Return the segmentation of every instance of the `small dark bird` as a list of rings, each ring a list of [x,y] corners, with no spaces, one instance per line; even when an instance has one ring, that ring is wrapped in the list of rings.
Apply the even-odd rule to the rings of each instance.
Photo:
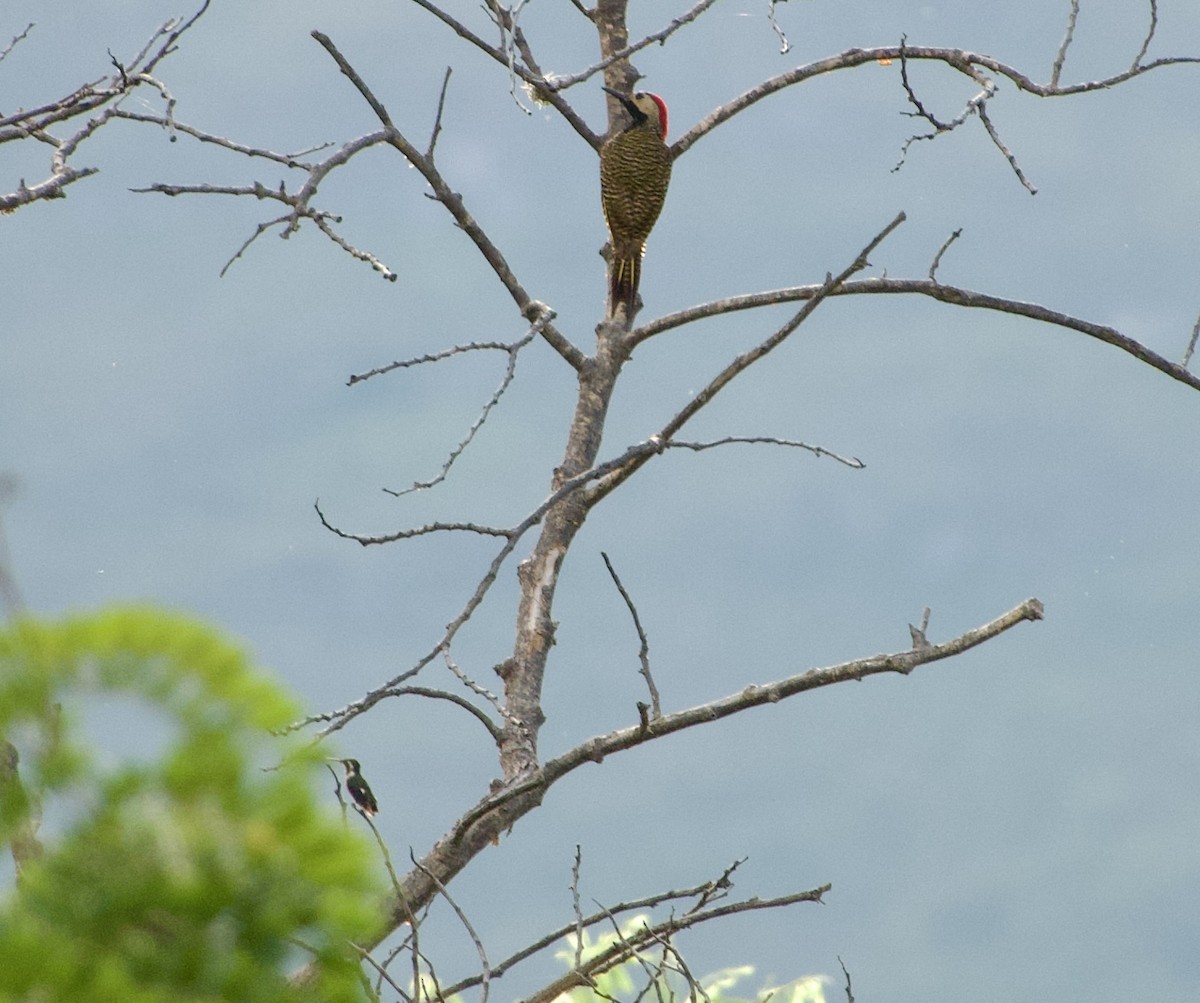
[[[378,805],[371,789],[361,774],[360,763],[354,759],[340,760],[345,770],[345,785],[347,790],[359,811],[367,817],[374,817],[378,811]]]

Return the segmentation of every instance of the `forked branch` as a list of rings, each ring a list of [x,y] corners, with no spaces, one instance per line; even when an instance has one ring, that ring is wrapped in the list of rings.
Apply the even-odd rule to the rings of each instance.
[[[320,31],[312,31],[312,36],[328,53],[368,104],[384,128],[386,139],[425,179],[433,191],[433,197],[444,205],[460,228],[468,235],[510,294],[524,317],[533,324],[544,318],[549,309],[546,305],[531,298],[514,274],[503,255],[466,208],[462,197],[451,189],[430,157],[425,156],[397,129],[385,107],[330,39]],[[540,330],[542,337],[574,368],[579,369],[584,363],[583,353],[559,332],[549,320],[543,320]]]
[[[956,656],[993,639],[1021,623],[1041,620],[1044,614],[1041,601],[1031,598],[991,621],[944,642],[817,668],[769,683],[752,685],[720,699],[593,738],[542,765],[535,773],[486,797],[465,814],[422,860],[422,867],[448,883],[472,858],[537,805],[555,783],[582,766],[688,728],[708,724],[755,707],[773,704],[810,690],[883,673],[908,674],[920,666]],[[406,920],[405,900],[414,909],[422,907],[437,891],[422,871],[412,871],[403,880],[403,895],[390,905],[390,926],[378,933],[381,939]]]

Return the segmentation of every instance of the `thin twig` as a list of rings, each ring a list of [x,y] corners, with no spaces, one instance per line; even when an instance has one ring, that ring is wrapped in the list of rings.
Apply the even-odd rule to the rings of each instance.
[[[437,475],[427,481],[416,481],[409,488],[398,490],[384,488],[385,493],[397,497],[432,488],[444,481],[455,463],[472,441],[515,378],[517,359],[520,351],[541,333],[542,328],[554,318],[554,312],[548,310],[541,315],[522,338],[506,347],[508,358],[505,372],[500,383],[483,406],[465,435],[451,451]]]
[[[449,647],[445,646],[442,651],[444,662],[449,670],[467,689],[486,700],[493,706],[495,710],[503,716],[505,712],[499,699],[489,690],[469,677],[457,664],[450,654]],[[496,733],[498,738],[500,733]]]
[[[927,634],[928,626],[931,615],[931,607],[924,607],[921,623],[919,627],[909,624],[910,635],[912,640],[914,650],[923,650],[930,647],[930,643],[927,638]]]
[[[350,533],[342,530],[327,521],[318,499],[313,505],[323,526],[328,530],[341,538],[355,541],[365,546],[389,543],[436,533],[451,532],[468,532],[486,536],[510,538],[512,530],[472,523],[437,522],[380,536],[368,536]]]
[[[493,967],[491,976],[494,980],[521,962],[537,954],[568,936],[589,928],[605,920],[609,915],[654,908],[668,902],[697,897],[697,902],[687,912],[698,911],[710,902],[724,898],[732,884],[730,876],[744,860],[743,858],[725,869],[721,876],[693,887],[657,893],[639,899],[618,903],[583,918],[581,922],[575,919],[549,932]],[[446,988],[447,998],[454,996],[479,983],[479,976],[472,976]]]
[[[530,297],[516,277],[502,254],[465,207],[462,197],[451,189],[437,168],[394,125],[387,111],[362,78],[329,38],[318,30],[310,34],[324,48],[367,103],[385,128],[386,139],[425,179],[433,190],[434,197],[445,206],[460,227],[475,244],[516,303],[522,315],[534,324],[547,313],[554,313],[545,304]],[[577,370],[584,365],[584,354],[559,332],[550,321],[544,320],[540,329],[543,339]]]
[[[402,531],[382,537],[368,537],[347,533],[328,523],[317,502],[316,508],[322,524],[337,535],[366,545],[389,542],[442,531],[466,531],[505,537],[506,543],[493,558],[471,596],[455,618],[448,624],[441,640],[411,667],[358,700],[337,710],[308,716],[284,728],[284,734],[315,723],[325,724],[318,737],[323,737],[344,727],[349,721],[389,695],[391,689],[416,675],[445,649],[483,601],[503,566],[527,531],[540,522],[547,512],[564,498],[597,479],[628,463],[636,455],[657,453],[660,447],[655,442],[645,442],[631,447],[619,456],[600,464],[564,481],[536,508],[515,526],[507,530],[462,523],[433,523],[414,530]]]
[[[119,119],[157,125],[165,129],[173,127],[175,131],[188,135],[203,143],[216,145],[251,158],[264,159],[291,168],[307,171],[315,170],[317,166],[299,158],[328,147],[327,143],[299,154],[278,153],[266,149],[248,146],[229,139],[194,127],[182,122],[169,121],[166,116],[118,109],[114,113],[114,117]],[[155,186],[144,189],[131,189],[135,191],[158,191]]]
[[[795,315],[760,344],[736,357],[715,376],[649,440],[662,448],[673,439],[678,431],[744,371],[760,361],[791,336],[826,298],[843,285],[853,274],[868,267],[870,254],[907,218],[902,211],[879,232],[837,276],[831,274]],[[588,493],[588,505],[594,505],[647,463],[653,454],[632,456],[629,463],[597,483]],[[631,345],[639,340],[635,332],[629,336]]]
[[[550,89],[548,82],[540,74],[532,72],[518,63],[514,63],[513,70],[524,82],[530,85],[539,100],[552,104],[574,130],[594,148],[598,149],[602,141],[563,97]],[[489,44],[460,22],[441,9],[430,0],[411,0],[416,4],[429,12],[449,27],[457,34],[505,67],[509,66],[508,57],[503,50]]]
[[[1140,65],[1142,60],[1147,53],[1153,38],[1156,32],[1158,20],[1157,0],[1149,0],[1150,14],[1150,22],[1147,34],[1144,39],[1140,49],[1133,61],[1131,68],[1136,70]]]
[[[320,230],[339,247],[355,259],[369,264],[371,268],[387,280],[393,282],[397,281],[398,274],[373,253],[358,248],[335,231],[328,223],[331,218],[338,223],[342,221],[341,217],[330,217],[326,212],[319,212],[311,213],[307,212],[302,215],[311,219]]]
[[[931,264],[928,274],[930,281],[936,282],[936,272],[939,266],[943,256],[949,248],[962,234],[961,226],[954,231],[941,246],[935,255]]]
[[[584,921],[581,908],[579,889],[582,856],[580,844],[576,844],[573,864],[571,873],[572,877],[570,887],[572,902],[573,913],[575,917],[575,947],[573,967],[577,969],[581,967],[584,935]]]
[[[843,960],[839,954],[838,960],[845,977],[845,991],[847,999],[847,1003],[855,1003],[855,999],[853,995],[850,974]]]
[[[779,51],[781,55],[788,53],[791,47],[785,32],[779,24],[776,17],[776,5],[779,0],[770,0],[768,12],[768,17],[770,25],[780,42],[780,49]]]
[[[917,110],[912,115],[922,118],[931,124],[937,133],[948,131],[955,127],[955,123],[944,123],[927,110],[915,92],[908,77],[907,36],[902,36],[900,44],[900,66],[902,87],[910,104]],[[931,137],[917,137],[921,138],[933,138]]]
[[[916,94],[908,78],[907,38],[902,37],[900,48],[901,82],[908,101],[917,110],[910,114],[928,121],[933,127],[933,132],[914,135],[908,138],[902,146],[899,160],[891,169],[894,174],[904,166],[910,147],[917,142],[935,140],[938,136],[961,127],[971,115],[977,115],[993,142],[1006,158],[1018,179],[1031,194],[1036,194],[1036,190],[1027,180],[1013,155],[1000,139],[998,133],[987,114],[986,102],[994,96],[995,84],[967,62],[955,67],[973,79],[980,87],[980,91],[971,98],[958,116],[945,123],[928,111]]]
[[[831,889],[829,884],[800,893],[769,899],[754,899],[730,904],[682,917],[672,917],[627,938],[623,938],[586,961],[580,969],[569,972],[526,998],[522,1003],[550,1003],[562,994],[576,987],[589,984],[589,980],[625,962],[646,944],[707,921],[743,912],[785,907],[802,902],[822,902],[822,896]]]
[[[390,988],[397,992],[400,999],[406,1003],[411,1003],[412,998],[392,977],[387,971],[385,966],[376,961],[370,952],[361,946],[352,944],[359,957],[375,970],[381,982],[386,982]]]
[[[352,374],[347,380],[346,385],[351,386],[371,378],[399,369],[409,368],[441,361],[462,354],[478,351],[502,351],[508,353],[512,352],[513,344],[504,342],[468,342],[437,352],[395,361],[359,374]]]
[[[1065,32],[1053,62],[1049,85],[1053,89],[1058,86],[1068,49],[1072,43],[1080,8],[1080,0],[1071,0],[1071,5]],[[1138,59],[1133,65],[1137,65]]]
[[[0,52],[0,61],[3,61],[15,47],[18,44],[26,38],[31,30],[35,27],[36,22],[29,22],[25,28],[20,33],[13,37],[10,41]]]
[[[853,469],[865,469],[865,464],[858,457],[846,457],[821,446],[814,446],[801,441],[765,436],[727,436],[720,439],[706,442],[692,442],[673,440],[667,444],[667,449],[686,449],[697,452],[732,444],[764,444],[803,449],[818,457],[826,456]]]
[[[486,1003],[489,993],[491,977],[491,970],[486,951],[478,934],[463,910],[449,893],[442,881],[419,861],[410,849],[410,858],[415,868],[423,872],[436,886],[439,894],[447,901],[469,935],[477,951],[481,967],[481,979],[480,984],[482,988],[480,1003]],[[439,999],[446,999],[444,995],[439,994]]]
[[[979,118],[993,143],[1004,156],[1021,184],[1031,194],[1037,194],[1038,189],[1028,180],[1019,165],[1015,157],[1002,141],[987,112],[985,103],[981,101],[976,109]]]
[[[645,679],[651,699],[651,716],[654,720],[662,716],[660,696],[652,676],[650,667],[648,639],[641,622],[637,609],[606,552],[601,551],[601,556],[610,575],[631,616],[640,642],[639,659],[641,667],[639,671]]]
[[[729,891],[733,886],[732,876],[742,864],[746,863],[748,858],[743,857],[736,860],[725,868],[720,876],[707,884],[697,896],[697,900],[685,913],[698,911],[706,907],[710,902],[719,901],[727,897]]]
[[[1196,347],[1198,338],[1200,338],[1200,316],[1198,316],[1193,328],[1192,334],[1180,365],[1185,369],[1190,364],[1190,360]]]
[[[435,148],[440,132],[448,85],[453,67],[447,66],[444,76],[439,96],[433,129],[432,129],[429,143],[425,155],[430,162],[434,161]]]
[[[480,708],[462,696],[442,690],[427,687],[413,686],[398,686],[393,688],[386,694],[390,697],[412,695],[451,702],[472,714],[488,731],[493,740],[499,744],[502,737],[502,729]]]
[[[561,91],[587,80],[614,64],[627,59],[641,50],[653,44],[662,45],[672,35],[681,28],[695,20],[717,1],[715,0],[700,0],[685,13],[674,18],[663,28],[644,37],[636,43],[628,45],[582,71],[573,74],[555,75],[544,80],[541,86],[552,92]]]

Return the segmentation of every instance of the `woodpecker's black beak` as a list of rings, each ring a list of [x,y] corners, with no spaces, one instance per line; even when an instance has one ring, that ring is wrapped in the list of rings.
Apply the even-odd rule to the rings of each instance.
[[[638,109],[629,96],[607,86],[603,85],[601,89],[617,99],[631,116],[635,122],[641,121],[645,118],[644,114]]]

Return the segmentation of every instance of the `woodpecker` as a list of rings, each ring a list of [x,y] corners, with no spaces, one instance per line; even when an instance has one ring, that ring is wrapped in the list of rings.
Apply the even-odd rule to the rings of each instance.
[[[361,768],[359,762],[353,759],[340,760],[345,770],[345,785],[347,790],[359,811],[367,817],[372,817],[378,813],[378,806],[375,798],[369,786],[361,774]]]
[[[631,123],[605,141],[600,152],[600,166],[602,205],[609,233],[612,256],[609,265],[609,317],[615,316],[618,305],[624,304],[626,320],[632,317],[640,279],[641,265],[646,240],[661,212],[670,180],[671,157],[665,141],[668,124],[668,108],[660,96],[647,92],[636,92],[631,97],[604,86],[605,91],[616,98],[629,114]]]

